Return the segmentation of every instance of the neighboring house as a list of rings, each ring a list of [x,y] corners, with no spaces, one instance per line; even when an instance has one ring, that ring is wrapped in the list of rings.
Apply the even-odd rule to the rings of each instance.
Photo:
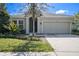
[[[37,18],[36,17],[35,24],[35,33],[44,34],[67,34],[71,33],[72,28],[73,16],[64,15],[60,15],[54,14],[43,13],[43,15]],[[18,26],[23,30],[25,30],[25,33],[28,34],[32,33],[33,31],[33,22],[31,16],[25,17],[25,15],[21,15],[23,14],[19,15],[15,15],[11,16],[10,20],[15,22],[17,25]]]

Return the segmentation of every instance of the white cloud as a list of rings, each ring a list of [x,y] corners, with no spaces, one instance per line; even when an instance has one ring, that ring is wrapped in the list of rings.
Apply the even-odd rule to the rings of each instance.
[[[68,10],[60,10],[56,11],[56,14],[64,14],[68,12]]]

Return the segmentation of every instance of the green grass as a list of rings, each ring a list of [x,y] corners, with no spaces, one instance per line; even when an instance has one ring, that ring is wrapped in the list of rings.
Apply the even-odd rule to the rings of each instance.
[[[50,52],[55,50],[52,48],[51,47],[48,43],[49,42],[45,42],[38,40],[40,41],[32,41],[34,40],[31,41],[18,39],[6,38],[0,38],[0,52]]]

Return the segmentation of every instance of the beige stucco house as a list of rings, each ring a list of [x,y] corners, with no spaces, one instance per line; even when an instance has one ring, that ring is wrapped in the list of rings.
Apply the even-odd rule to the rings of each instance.
[[[42,34],[67,34],[71,33],[72,28],[73,16],[65,15],[60,15],[62,14],[58,15],[60,14],[55,14],[43,13],[43,15],[37,18],[36,17],[35,24],[35,33]],[[25,15],[21,14],[17,15],[15,15],[11,16],[10,21],[14,21],[17,25],[18,26],[23,30],[25,30],[25,33],[28,34],[32,33],[33,31],[33,22],[31,17],[30,16],[26,17]]]

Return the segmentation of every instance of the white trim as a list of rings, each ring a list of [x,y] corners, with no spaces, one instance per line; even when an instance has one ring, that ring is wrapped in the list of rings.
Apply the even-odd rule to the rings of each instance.
[[[52,16],[41,16],[41,18],[58,18],[56,17],[61,18],[61,17],[64,18],[73,18],[73,16],[54,16],[50,15]]]
[[[39,27],[40,29],[39,22],[40,18],[38,16],[37,23],[37,33],[41,32],[39,30]]]
[[[24,24],[23,23],[24,29],[25,31],[26,29],[26,17],[23,22]]]
[[[25,28],[25,19],[21,21],[23,21],[23,31]]]
[[[42,34],[43,32],[43,19],[42,21]]]
[[[39,29],[38,31],[39,25],[39,21],[38,23],[39,18],[37,18],[37,33],[39,33]]]
[[[17,21],[17,25],[19,28],[19,20],[15,20]]]
[[[27,17],[26,20],[26,34],[29,34],[29,17]]]
[[[72,23],[70,23],[70,35],[72,31]]]

